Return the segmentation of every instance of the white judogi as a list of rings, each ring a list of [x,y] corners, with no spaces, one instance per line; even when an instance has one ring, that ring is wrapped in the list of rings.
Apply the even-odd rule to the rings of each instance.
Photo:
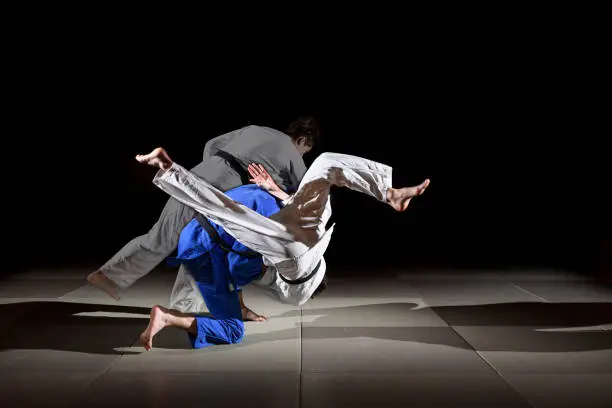
[[[326,269],[323,255],[333,234],[334,224],[326,231],[326,225],[331,215],[330,186],[346,187],[371,196],[386,203],[386,194],[392,180],[392,167],[356,156],[333,153],[323,153],[313,163],[304,176],[296,193],[287,200],[285,206],[279,212],[268,218],[236,202],[201,178],[175,163],[166,171],[160,170],[154,178],[153,183],[179,201],[201,213],[212,221],[220,225],[233,237],[252,250],[261,254],[267,269],[263,277],[255,283],[259,286],[274,291],[281,301],[299,306],[307,301],[323,279]],[[301,284],[286,283],[282,278],[293,281],[308,276],[320,262],[319,268],[312,278]]]

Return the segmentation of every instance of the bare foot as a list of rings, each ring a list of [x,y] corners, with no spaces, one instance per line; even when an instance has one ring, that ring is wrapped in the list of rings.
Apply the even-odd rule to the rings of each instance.
[[[412,198],[423,194],[426,189],[430,183],[430,179],[425,179],[422,183],[416,186],[397,189],[389,188],[387,192],[387,202],[397,211],[402,212],[406,210]]]
[[[172,163],[173,163],[166,151],[163,148],[159,147],[154,149],[151,153],[144,155],[137,155],[136,160],[141,163],[147,164],[156,167],[158,167],[162,170],[166,170],[171,167]]]
[[[267,317],[257,314],[247,307],[242,307],[242,315],[243,321],[255,321],[259,322],[268,321]]]
[[[87,276],[87,281],[105,292],[110,296],[116,300],[118,300],[121,298],[116,294],[117,287],[114,282],[107,277],[100,271],[95,271]]]
[[[167,326],[167,321],[168,309],[158,305],[155,305],[151,310],[150,315],[150,319],[149,323],[147,327],[140,336],[140,340],[146,350],[148,351],[152,349],[152,345],[153,337],[162,329]]]

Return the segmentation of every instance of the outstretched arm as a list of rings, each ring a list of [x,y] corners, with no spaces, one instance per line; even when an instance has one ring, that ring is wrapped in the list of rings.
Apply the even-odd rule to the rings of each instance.
[[[283,201],[287,200],[291,196],[288,194],[279,187],[264,167],[260,164],[255,164],[253,163],[248,166],[248,170],[250,174],[253,179],[248,180],[254,183],[263,188],[271,194],[276,197]]]

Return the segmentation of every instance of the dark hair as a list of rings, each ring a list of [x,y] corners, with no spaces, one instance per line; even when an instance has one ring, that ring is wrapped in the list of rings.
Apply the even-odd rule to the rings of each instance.
[[[320,126],[318,122],[314,117],[306,116],[302,116],[292,121],[289,125],[287,129],[287,133],[293,140],[297,140],[301,137],[306,137],[308,145],[313,146],[319,141],[320,137]]]

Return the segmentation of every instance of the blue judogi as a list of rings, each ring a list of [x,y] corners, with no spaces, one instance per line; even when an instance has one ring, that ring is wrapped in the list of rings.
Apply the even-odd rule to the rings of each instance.
[[[189,334],[193,348],[200,348],[215,344],[231,344],[240,342],[245,334],[238,294],[241,288],[260,276],[263,263],[261,256],[250,258],[231,252],[224,251],[209,235],[195,218],[183,229],[179,239],[177,257],[168,259],[167,263],[173,266],[183,263],[195,280],[212,317],[196,316],[198,335]],[[255,184],[240,186],[224,193],[232,199],[267,217],[279,211],[280,205],[276,198]],[[229,247],[236,251],[245,252],[250,250],[233,238],[220,226],[210,221],[212,225]]]

